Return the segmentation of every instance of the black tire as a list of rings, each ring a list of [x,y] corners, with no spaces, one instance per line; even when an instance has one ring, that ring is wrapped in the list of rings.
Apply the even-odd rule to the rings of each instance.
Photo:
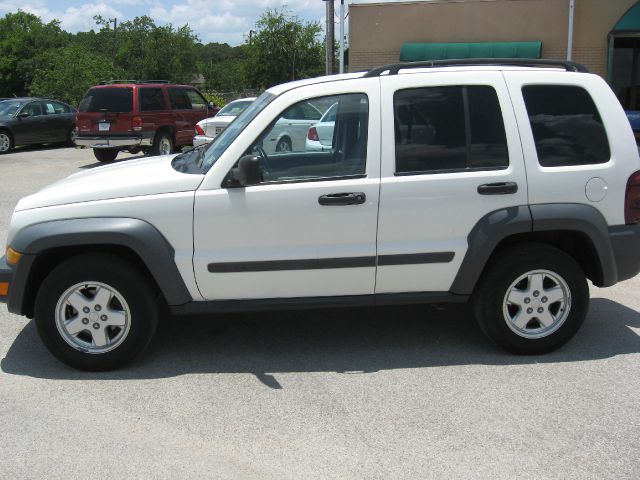
[[[287,137],[283,137],[277,143],[275,151],[278,152],[290,152],[292,151],[292,147],[291,140]]]
[[[100,162],[106,163],[110,163],[114,161],[118,154],[119,150],[115,148],[94,148],[93,151],[95,158]]]
[[[172,135],[168,131],[162,130],[157,133],[154,139],[153,145],[151,150],[151,154],[155,156],[160,155],[166,155],[170,154],[174,152],[174,143]],[[168,145],[168,150],[164,151],[162,150],[167,148]]]
[[[75,125],[73,125],[69,130],[67,135],[66,144],[69,147],[74,147],[76,146],[75,141],[75,137],[77,133],[77,129]]]
[[[474,313],[479,326],[490,339],[509,352],[519,354],[542,354],[555,350],[571,339],[582,325],[588,309],[589,301],[589,291],[585,275],[579,264],[571,256],[556,248],[545,244],[527,243],[509,247],[495,256],[491,261],[477,286],[472,298]],[[523,283],[512,285],[528,272],[544,282],[549,287],[558,286],[561,293],[568,289],[569,295],[563,295],[563,300],[551,303],[543,293],[552,291],[544,288],[542,292],[535,296],[536,290],[520,290],[524,286],[528,287],[529,280],[523,278]],[[537,315],[536,310],[546,316],[547,310],[552,316],[553,321],[546,326],[535,317],[519,330],[514,318],[522,312],[524,319]],[[523,305],[526,301],[526,309],[506,301],[508,291],[523,295]]]
[[[39,335],[46,346],[55,357],[68,365],[81,370],[92,371],[112,370],[124,366],[147,347],[155,332],[158,320],[158,307],[153,290],[148,281],[134,266],[111,254],[84,254],[72,258],[55,267],[44,280],[38,291],[35,306],[35,321]],[[86,314],[90,319],[81,319],[82,323],[88,322],[86,329],[75,335],[67,335],[71,340],[65,339],[59,327],[56,315],[57,303],[65,298],[70,289],[81,284],[91,285],[99,283],[113,290],[124,299],[128,309],[121,307],[116,295],[111,296],[111,304],[107,305],[97,312],[81,313],[68,306],[64,308],[64,313],[74,319]],[[129,313],[128,317],[119,312],[120,316],[128,318],[127,328],[103,327],[109,343],[113,339],[113,344],[106,343],[104,347],[90,346],[95,338],[90,327],[100,328],[100,320],[107,320],[107,316],[99,319],[99,315],[114,312],[111,308],[120,309]],[[92,353],[87,350],[91,348],[98,349]],[[100,347],[104,350],[111,349],[100,353]],[[86,298],[92,301],[90,294]]]
[[[8,153],[14,148],[14,141],[12,135],[10,131],[5,129],[0,129],[0,155]]]

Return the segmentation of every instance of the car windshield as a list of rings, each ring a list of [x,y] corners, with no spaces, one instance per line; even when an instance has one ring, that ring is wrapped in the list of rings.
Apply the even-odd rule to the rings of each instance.
[[[237,116],[245,110],[253,101],[251,99],[246,101],[235,101],[230,103],[221,109],[216,116]]]
[[[248,106],[240,115],[233,120],[229,126],[210,143],[202,158],[200,167],[204,174],[210,169],[236,138],[246,127],[275,97],[272,93],[265,92]]]
[[[79,112],[132,112],[133,98],[132,88],[128,87],[114,87],[112,88],[93,88],[89,90],[79,105]]]
[[[22,103],[18,101],[5,100],[0,102],[0,116],[13,116],[20,107]]]

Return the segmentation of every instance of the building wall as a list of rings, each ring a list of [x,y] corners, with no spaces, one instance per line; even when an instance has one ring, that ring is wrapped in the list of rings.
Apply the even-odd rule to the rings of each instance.
[[[433,0],[429,2],[418,2],[350,5],[349,45],[350,71],[358,71],[388,63],[398,62],[400,49],[405,42],[471,42],[494,41],[542,41],[542,57],[547,58],[566,59],[569,6],[569,0]],[[607,62],[607,36],[617,21],[638,0],[575,0],[574,29],[574,60],[583,63],[595,73],[605,75]]]

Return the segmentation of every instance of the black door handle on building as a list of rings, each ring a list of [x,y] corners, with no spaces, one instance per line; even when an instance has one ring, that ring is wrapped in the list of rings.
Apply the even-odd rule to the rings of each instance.
[[[479,185],[477,189],[478,193],[482,195],[495,195],[512,194],[518,192],[518,187],[517,183],[513,182],[498,182],[496,183],[491,183],[487,184]]]
[[[330,194],[324,195],[319,197],[318,201],[320,205],[327,206],[331,206],[354,205],[361,204],[365,203],[366,199],[365,193],[361,192],[353,192],[351,193],[342,193]]]

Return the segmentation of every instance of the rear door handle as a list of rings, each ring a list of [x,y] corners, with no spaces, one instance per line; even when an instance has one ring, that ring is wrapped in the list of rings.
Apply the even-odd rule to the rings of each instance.
[[[366,199],[365,193],[361,192],[352,192],[350,193],[340,193],[330,194],[324,195],[319,197],[318,201],[320,205],[327,206],[331,206],[354,205],[361,204],[365,203]]]
[[[492,183],[480,185],[477,188],[477,192],[482,195],[495,195],[512,194],[518,192],[518,187],[517,183],[513,182],[499,182],[495,183]]]

